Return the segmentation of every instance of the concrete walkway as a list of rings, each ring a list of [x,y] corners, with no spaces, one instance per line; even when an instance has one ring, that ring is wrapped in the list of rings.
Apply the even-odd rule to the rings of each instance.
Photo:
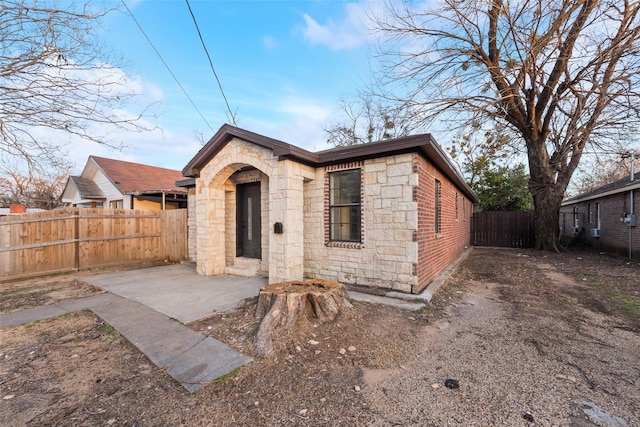
[[[81,299],[61,301],[55,304],[8,314],[0,314],[0,327],[6,328],[58,316],[69,312],[90,309],[124,336],[151,360],[156,366],[163,368],[189,391],[193,392],[212,381],[251,361],[250,357],[240,354],[221,342],[193,331],[179,322],[188,322],[207,317],[215,312],[234,308],[243,299],[257,296],[259,288],[266,284],[265,279],[228,276],[205,277],[196,275],[191,265],[173,265],[83,277],[83,281],[114,291]]]

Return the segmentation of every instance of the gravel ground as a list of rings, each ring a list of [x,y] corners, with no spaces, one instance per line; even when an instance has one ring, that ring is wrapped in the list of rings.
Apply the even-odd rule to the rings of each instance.
[[[436,426],[449,425],[500,426],[536,425],[553,426],[586,426],[599,425],[640,426],[640,339],[636,322],[613,314],[607,304],[594,297],[592,289],[585,284],[587,277],[572,277],[596,260],[593,256],[545,256],[540,254],[476,249],[439,300],[445,315],[425,329],[424,346],[406,370],[369,382],[364,395],[381,416],[369,425]],[[608,273],[616,272],[637,291],[640,278],[638,264],[620,262],[621,267],[607,269]],[[443,385],[448,378],[456,380],[459,388],[448,388]]]

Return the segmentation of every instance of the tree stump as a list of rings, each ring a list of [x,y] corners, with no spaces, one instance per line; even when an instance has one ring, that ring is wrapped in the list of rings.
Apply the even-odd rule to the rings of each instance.
[[[336,282],[323,280],[310,280],[308,281],[295,281],[272,284],[261,289],[256,310],[256,318],[262,320],[257,332],[254,344],[254,354],[259,356],[272,354],[274,350],[273,339],[280,331],[289,329],[300,317],[322,323],[333,321],[343,309],[352,307],[346,289],[340,284]]]

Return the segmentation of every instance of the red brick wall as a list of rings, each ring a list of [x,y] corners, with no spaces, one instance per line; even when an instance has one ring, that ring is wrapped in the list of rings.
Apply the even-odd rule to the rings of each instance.
[[[577,205],[579,217],[579,226],[585,229],[585,242],[596,250],[616,252],[628,256],[629,242],[629,227],[619,221],[623,212],[630,212],[629,190],[626,192],[563,206],[560,211],[560,224],[562,236],[571,236],[573,221],[573,210]],[[634,194],[634,211],[636,215],[636,222],[639,226],[632,227],[631,232],[633,257],[640,258],[640,220],[640,191],[636,190]],[[592,238],[590,229],[597,228],[596,217],[596,203],[600,203],[601,207],[600,238]],[[589,223],[589,203],[592,210],[592,219]]]
[[[413,293],[418,293],[432,281],[453,261],[457,258],[470,243],[470,227],[473,205],[453,183],[432,164],[422,156],[416,155],[414,168],[418,175],[418,185],[414,190],[414,200],[418,202],[418,230],[415,237],[418,243],[418,263],[415,268],[418,279],[418,289],[414,289]],[[441,214],[440,233],[435,233],[435,183],[437,179],[441,182]],[[456,212],[456,196],[457,198],[457,215]]]

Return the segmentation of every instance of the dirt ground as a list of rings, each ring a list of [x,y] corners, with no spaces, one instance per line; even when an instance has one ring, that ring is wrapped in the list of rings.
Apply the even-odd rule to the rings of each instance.
[[[173,425],[251,426],[258,425],[361,425],[380,426],[505,425],[552,425],[580,427],[598,425],[640,426],[640,262],[585,252],[560,254],[476,248],[436,295],[428,308],[416,312],[360,302],[331,324],[316,324],[302,320],[279,340],[275,358],[261,358],[191,395],[92,312],[85,311],[0,331],[0,425],[112,425],[116,426]],[[69,297],[83,296],[100,291],[76,280],[75,274],[0,284],[3,313]],[[191,329],[216,338],[249,355],[257,322],[254,317],[255,303],[249,303],[238,309],[190,324]]]
[[[151,267],[165,264],[161,262],[144,262],[132,264],[106,267],[94,268],[77,273],[62,273],[53,275],[28,278],[22,280],[4,281],[0,280],[0,313],[8,313],[56,303],[61,300],[81,298],[106,292],[87,283],[79,281],[78,277],[129,269]]]

